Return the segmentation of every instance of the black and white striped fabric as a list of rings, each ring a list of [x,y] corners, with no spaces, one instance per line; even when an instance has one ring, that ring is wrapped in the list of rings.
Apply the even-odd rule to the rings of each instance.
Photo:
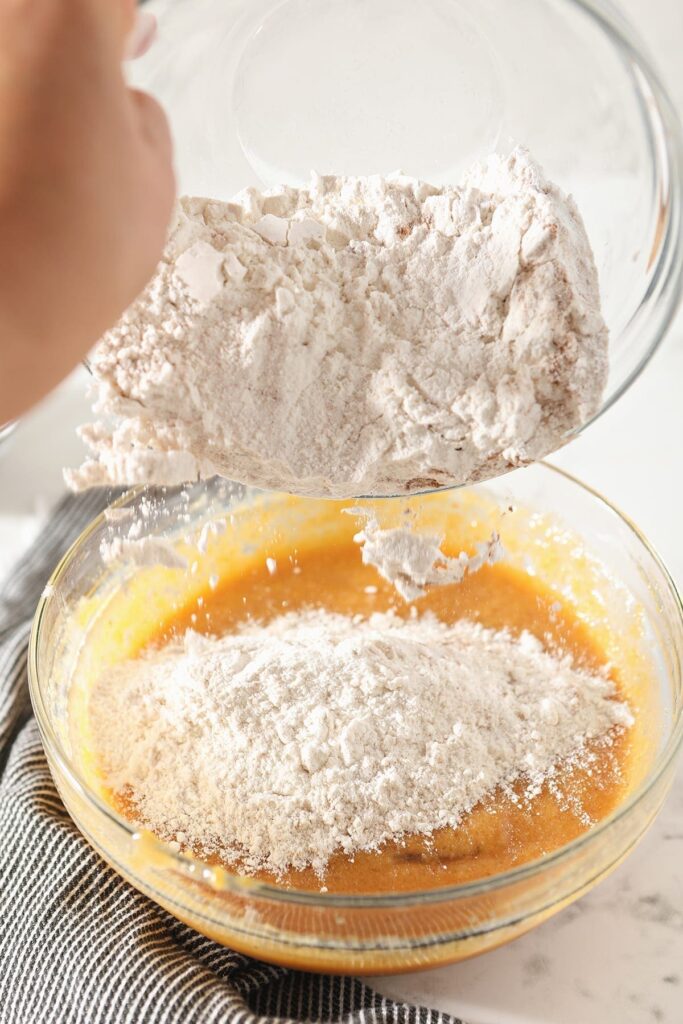
[[[112,493],[96,492],[63,501],[36,543],[13,572],[0,595],[0,1023],[5,1024],[228,1024],[271,1024],[292,1021],[343,1021],[352,1024],[462,1024],[453,1018],[426,1009],[388,1001],[356,979],[305,974],[257,962],[218,945],[184,926],[129,886],[102,861],[81,836],[62,805],[50,775],[28,699],[26,657],[31,618],[42,589],[57,560],[91,518],[104,507]]]

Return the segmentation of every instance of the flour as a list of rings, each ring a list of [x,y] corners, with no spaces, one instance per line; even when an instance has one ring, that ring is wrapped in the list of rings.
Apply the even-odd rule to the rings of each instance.
[[[140,567],[153,567],[157,566],[175,569],[186,569],[188,564],[186,558],[176,551],[173,545],[165,539],[151,536],[132,539],[124,536],[116,536],[103,539],[100,543],[100,556],[105,564],[111,564],[115,562],[121,562]]]
[[[201,530],[196,545],[198,551],[202,554],[206,554],[208,549],[209,541],[211,536],[217,536],[225,532],[227,528],[227,519],[221,519],[219,520],[211,520],[204,524]]]
[[[405,176],[354,178],[314,176],[308,189],[246,190],[228,204],[201,198],[182,198],[162,262],[152,283],[91,356],[100,420],[81,429],[94,456],[66,477],[73,488],[124,482],[172,484],[217,473],[256,486],[322,496],[388,495],[481,480],[541,458],[559,446],[599,408],[607,371],[607,333],[600,311],[597,276],[588,240],[574,202],[548,181],[527,153],[518,149],[506,158],[495,156],[470,171],[459,186],[439,189]]]
[[[354,541],[360,544],[363,564],[374,567],[385,580],[392,584],[407,603],[425,595],[427,586],[444,585],[461,582],[467,574],[475,573],[485,565],[494,565],[504,557],[505,552],[498,533],[494,531],[488,541],[477,542],[475,555],[469,555],[463,551],[455,558],[446,556],[441,549],[443,537],[418,532],[409,526],[381,529],[376,517],[360,506],[343,511],[365,518],[365,525],[354,537]]]
[[[247,624],[238,633],[213,640],[190,632],[179,645],[108,669],[98,681],[89,699],[93,738],[108,786],[133,798],[140,827],[148,827],[169,841],[184,843],[203,855],[217,853],[248,873],[264,867],[277,873],[311,864],[321,876],[332,853],[374,849],[389,839],[458,824],[465,813],[488,794],[524,779],[526,796],[532,797],[561,761],[581,759],[590,740],[611,743],[615,728],[629,727],[633,718],[606,675],[591,676],[573,667],[569,658],[551,657],[529,633],[517,638],[464,621],[448,626],[429,616],[404,619],[386,612],[364,619],[311,610],[284,615],[265,625]]]
[[[131,521],[134,517],[134,510],[129,507],[109,507],[104,510],[104,518],[107,523],[118,524]]]

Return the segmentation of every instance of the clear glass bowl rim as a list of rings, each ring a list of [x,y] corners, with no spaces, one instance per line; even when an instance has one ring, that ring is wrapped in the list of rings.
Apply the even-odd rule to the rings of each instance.
[[[683,191],[683,135],[679,116],[658,71],[643,46],[639,36],[626,17],[610,0],[567,0],[591,17],[629,63],[634,86],[640,102],[643,119],[647,126],[652,160],[655,171],[655,183],[661,227],[655,232],[656,256],[646,288],[624,331],[628,328],[639,315],[652,296],[656,295],[657,308],[649,311],[649,317],[660,319],[650,344],[636,365],[612,393],[607,395],[597,412],[585,423],[571,432],[569,438],[582,433],[618,401],[638,377],[659,348],[676,313],[681,299],[683,275],[683,223],[681,211],[681,198]],[[638,79],[642,76],[652,94],[647,97]]]
[[[435,889],[394,894],[375,894],[353,895],[301,892],[222,871],[222,887],[247,898],[330,907],[363,908],[401,908],[420,903],[438,903],[490,893],[544,872],[594,843],[619,820],[633,813],[672,763],[683,741],[683,700],[677,707],[666,744],[658,755],[645,779],[611,814],[589,831],[545,856],[498,874],[463,884]],[[34,711],[49,761],[53,761],[85,801],[125,834],[132,843],[137,832],[130,823],[93,792],[71,762],[53,729],[41,690],[39,658],[39,646],[42,618],[49,598],[41,596],[34,616],[29,643],[28,664],[29,690]],[[538,467],[561,478],[572,486],[577,487],[622,522],[652,564],[652,568],[661,574],[663,584],[673,602],[677,630],[683,638],[683,602],[671,576],[661,558],[633,521],[597,491],[560,468],[541,462]],[[54,595],[62,576],[91,536],[106,520],[103,511],[85,528],[60,561],[50,578],[47,590]],[[194,877],[200,876],[203,869],[213,872],[213,868],[199,859],[175,852],[163,841],[153,837],[153,841],[167,862],[185,874],[192,864]],[[111,508],[125,506],[145,491],[139,486],[127,492],[111,504]],[[679,681],[681,676],[681,659],[677,656],[675,668]]]

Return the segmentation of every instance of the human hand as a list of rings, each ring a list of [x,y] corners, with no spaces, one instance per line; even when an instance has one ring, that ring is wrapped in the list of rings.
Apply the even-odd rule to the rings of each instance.
[[[149,280],[161,254],[175,194],[170,134],[163,111],[151,97],[127,88],[120,65],[134,26],[135,0],[0,0],[0,423],[18,415],[47,392],[74,367],[107,328],[112,326]]]

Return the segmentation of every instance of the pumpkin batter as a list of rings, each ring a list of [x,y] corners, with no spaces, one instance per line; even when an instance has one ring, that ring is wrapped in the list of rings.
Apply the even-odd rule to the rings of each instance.
[[[579,767],[561,771],[531,800],[495,794],[468,814],[457,829],[443,829],[427,837],[412,835],[386,845],[379,851],[333,856],[323,882],[312,870],[290,871],[278,884],[305,890],[353,893],[416,891],[481,879],[544,855],[577,837],[616,808],[628,785],[632,739],[628,732],[614,735],[611,745],[595,744]],[[357,547],[349,536],[334,543],[305,549],[289,557],[277,558],[277,568],[261,559],[234,578],[225,575],[219,587],[206,587],[198,598],[167,620],[150,642],[158,646],[189,628],[216,635],[226,634],[248,616],[266,622],[283,612],[313,606],[349,615],[394,609],[401,615],[411,615],[411,608],[398,600],[395,590],[371,568],[362,565]],[[504,564],[487,566],[457,584],[434,589],[413,604],[419,613],[428,610],[449,624],[460,618],[475,620],[490,628],[532,632],[550,650],[571,654],[576,664],[594,673],[608,661],[589,630],[567,606],[528,573]],[[134,809],[120,793],[109,797],[124,815],[134,820]],[[612,676],[622,698],[628,696],[616,675]],[[460,547],[452,541],[444,546],[456,554]],[[275,882],[273,877],[262,871],[260,879]]]

